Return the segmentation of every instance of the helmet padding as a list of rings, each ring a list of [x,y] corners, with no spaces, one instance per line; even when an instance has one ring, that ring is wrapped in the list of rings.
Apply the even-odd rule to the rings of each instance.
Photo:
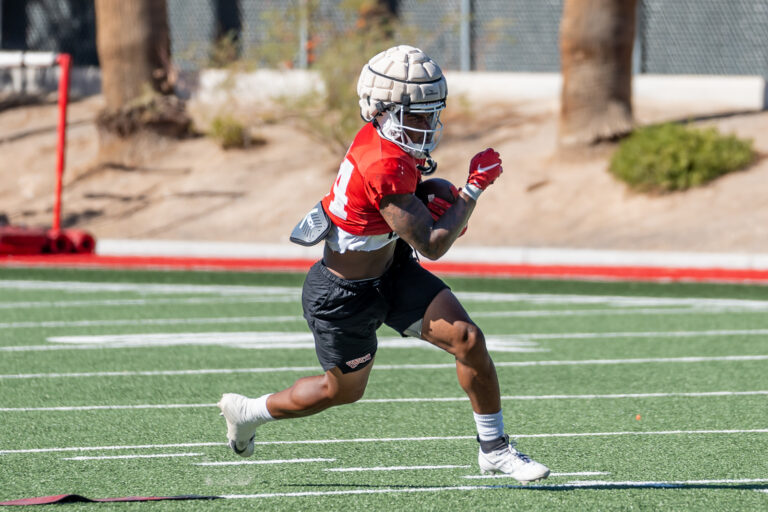
[[[447,92],[447,84],[439,66],[420,49],[406,45],[399,45],[388,49],[376,55],[362,68],[357,87],[361,116],[366,122],[370,122],[380,114],[385,114],[378,125],[379,133],[385,138],[397,144],[417,158],[427,158],[439,141],[442,125],[439,120],[440,112],[444,109]],[[406,113],[425,115],[429,121],[429,129],[404,125],[404,117]],[[422,133],[420,142],[413,142],[406,131]]]
[[[370,121],[378,114],[392,104],[408,105],[418,103],[444,102],[447,96],[447,84],[439,66],[420,49],[405,44],[387,49],[372,58],[363,67],[358,81],[357,90],[360,100],[361,115],[366,121]]]

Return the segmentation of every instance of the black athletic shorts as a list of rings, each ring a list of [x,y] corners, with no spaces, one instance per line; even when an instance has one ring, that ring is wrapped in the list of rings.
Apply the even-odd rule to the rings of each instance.
[[[312,266],[304,282],[302,297],[304,315],[314,336],[317,355],[324,371],[337,367],[345,374],[366,367],[374,357],[377,347],[376,331],[383,323],[393,328],[403,336],[413,324],[422,319],[427,308],[437,294],[448,286],[444,282],[422,267],[415,258],[411,249],[404,241],[398,240],[393,263],[383,275],[377,278],[352,281],[343,279],[335,275],[320,261]]]

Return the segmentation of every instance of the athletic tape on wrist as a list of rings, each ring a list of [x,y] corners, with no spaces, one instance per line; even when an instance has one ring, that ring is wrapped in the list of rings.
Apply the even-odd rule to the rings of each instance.
[[[484,190],[470,183],[468,183],[461,189],[465,194],[474,200],[477,201],[480,195]]]

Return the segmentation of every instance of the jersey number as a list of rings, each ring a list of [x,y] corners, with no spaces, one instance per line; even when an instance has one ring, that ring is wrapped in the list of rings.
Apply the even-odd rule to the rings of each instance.
[[[333,199],[329,205],[330,212],[341,219],[346,220],[347,216],[346,205],[348,201],[346,191],[355,166],[346,158],[342,163],[338,172],[337,179],[334,184],[333,189]]]

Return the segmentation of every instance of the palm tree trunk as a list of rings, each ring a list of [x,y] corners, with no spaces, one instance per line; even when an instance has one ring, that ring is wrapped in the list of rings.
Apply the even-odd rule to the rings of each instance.
[[[114,155],[125,153],[129,155],[142,153],[131,149],[134,142],[131,137],[143,131],[174,137],[182,136],[188,133],[191,122],[185,111],[184,102],[172,95],[174,79],[171,63],[170,35],[166,0],[95,0],[97,47],[101,69],[102,91],[105,101],[105,107],[98,118],[100,141],[100,159],[113,158],[127,161]]]
[[[633,123],[632,104],[632,54],[635,35],[635,24],[637,0],[565,0],[560,29],[560,43],[563,83],[561,99],[559,142],[562,147],[575,147],[589,145],[619,137],[631,131]]]
[[[150,0],[117,1],[113,0],[96,0],[97,45],[102,77],[102,90],[106,103],[106,111],[115,112],[143,94],[148,89],[152,90],[154,65],[151,45],[153,41],[151,13],[152,9]],[[163,0],[157,2],[165,4]]]

